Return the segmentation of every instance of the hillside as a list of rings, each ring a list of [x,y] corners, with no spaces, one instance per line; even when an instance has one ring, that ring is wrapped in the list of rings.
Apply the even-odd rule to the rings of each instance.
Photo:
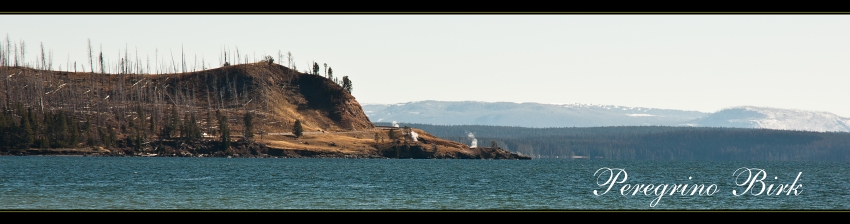
[[[4,106],[12,108],[16,102],[22,102],[24,107],[33,107],[41,111],[63,110],[82,116],[109,113],[110,117],[98,116],[101,124],[111,123],[117,126],[127,126],[129,120],[138,119],[137,106],[148,120],[160,121],[170,106],[176,106],[181,113],[208,115],[219,109],[230,118],[241,117],[245,111],[257,112],[258,118],[257,123],[270,125],[263,126],[266,132],[289,131],[295,119],[300,119],[306,129],[341,130],[365,129],[374,127],[365,115],[353,96],[331,81],[316,75],[309,75],[293,71],[281,65],[264,63],[256,63],[221,67],[203,71],[179,74],[102,74],[44,71],[19,67],[2,69],[9,77],[3,87]]]
[[[133,68],[118,67],[119,74],[83,72],[49,71],[23,67],[0,67],[0,72],[5,78],[0,86],[0,97],[4,111],[0,124],[4,137],[0,143],[0,154],[83,154],[118,155],[227,156],[345,157],[405,157],[400,155],[387,156],[383,151],[401,148],[425,149],[426,144],[443,145],[442,149],[424,157],[443,158],[480,157],[464,145],[435,138],[420,130],[422,141],[389,141],[388,130],[376,128],[365,114],[356,99],[339,83],[323,76],[301,73],[267,60],[256,63],[233,65],[193,72],[165,74],[137,74]],[[304,136],[297,138],[292,134],[297,119],[304,129]],[[223,144],[225,137],[231,138],[232,145]],[[250,131],[246,127],[248,114],[251,118]],[[397,135],[396,139],[410,139],[409,136]],[[385,142],[380,142],[380,136],[384,136]],[[254,137],[245,137],[246,132]]]

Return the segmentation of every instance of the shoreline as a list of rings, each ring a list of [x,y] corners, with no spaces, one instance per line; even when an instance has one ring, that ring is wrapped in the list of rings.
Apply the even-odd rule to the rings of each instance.
[[[475,148],[466,152],[436,152],[409,145],[395,145],[381,149],[351,152],[302,149],[294,149],[270,147],[262,143],[239,141],[232,142],[231,148],[224,150],[218,147],[220,143],[212,141],[178,142],[173,142],[184,147],[176,148],[165,145],[158,145],[158,151],[138,151],[129,147],[108,149],[100,147],[94,148],[68,148],[28,149],[6,150],[0,151],[0,156],[67,156],[90,157],[180,157],[203,158],[329,158],[352,159],[468,159],[513,160],[531,160],[531,157],[519,155],[502,149],[494,148]]]

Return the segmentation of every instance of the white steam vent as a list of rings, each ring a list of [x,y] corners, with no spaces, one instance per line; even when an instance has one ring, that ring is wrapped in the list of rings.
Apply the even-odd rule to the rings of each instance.
[[[411,134],[410,134],[412,138],[412,139],[414,142],[418,141],[418,134],[414,131],[411,130]]]
[[[470,132],[469,134],[468,132],[468,138],[472,139],[471,140],[471,143],[470,148],[476,148],[477,146],[477,140],[474,136],[474,134]]]

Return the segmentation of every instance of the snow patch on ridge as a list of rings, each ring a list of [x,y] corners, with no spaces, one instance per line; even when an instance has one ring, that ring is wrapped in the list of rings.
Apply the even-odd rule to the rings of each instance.
[[[708,119],[704,119],[699,126],[724,126],[732,124],[744,125],[753,128],[759,128],[785,130],[812,131],[823,132],[850,132],[850,119],[841,117],[832,113],[816,111],[809,111],[794,109],[784,109],[764,107],[744,106],[739,107],[727,108],[705,118],[714,116],[714,120]]]

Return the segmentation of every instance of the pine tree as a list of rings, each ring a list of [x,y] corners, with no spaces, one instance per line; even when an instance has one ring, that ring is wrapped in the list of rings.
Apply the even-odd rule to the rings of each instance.
[[[96,144],[96,140],[93,135],[93,129],[91,124],[90,117],[87,117],[85,122],[82,128],[86,138],[86,145],[89,146],[95,146]]]
[[[410,139],[412,140],[412,136],[411,133],[412,131],[410,127],[406,126],[405,125],[402,129],[402,134],[404,138],[405,144],[409,138]]]
[[[154,116],[151,116],[150,122],[149,131],[151,134],[152,135],[156,134],[156,119],[155,121]]]
[[[6,148],[11,145],[10,144],[11,131],[8,124],[11,123],[7,120],[7,116],[5,108],[0,114],[0,151]]]
[[[115,130],[116,129],[112,127],[108,127],[108,135],[106,143],[106,147],[111,148],[116,147],[117,136]]]
[[[246,114],[244,118],[244,125],[245,129],[243,135],[246,140],[249,140],[254,136],[253,131],[253,117],[252,113],[248,112]]]
[[[4,109],[1,113],[0,111],[0,129],[6,128],[8,123],[7,119],[8,116],[7,116],[5,108]]]
[[[19,139],[17,139],[15,148],[22,149],[29,148],[32,144],[34,139],[33,137],[34,133],[28,118],[26,113],[20,110],[22,116],[20,124],[20,130]],[[19,105],[19,110],[21,107],[19,103]]]
[[[296,120],[296,121],[293,128],[293,133],[296,137],[297,138],[301,137],[303,134],[303,128],[300,120]]]
[[[142,145],[144,144],[143,138],[144,139],[141,133],[137,132],[135,138],[133,142],[136,150],[139,151],[143,150],[142,149]]]
[[[176,137],[179,120],[177,113],[178,113],[176,107],[177,106],[172,106],[172,109],[166,120],[165,124],[163,128],[162,136],[165,138],[169,138]]]
[[[69,134],[68,144],[69,144],[71,148],[77,147],[77,142],[79,141],[80,135],[78,122],[73,121],[73,116],[65,114],[69,117],[65,120],[68,122]]]
[[[42,149],[46,149],[50,147],[50,144],[48,139],[44,138],[40,138],[35,142],[38,147]]]
[[[221,135],[220,140],[223,144],[225,150],[230,148],[230,134],[227,119],[228,118],[224,115],[223,115],[219,117],[219,127]]]
[[[395,129],[390,129],[388,133],[388,136],[391,141],[393,141],[397,138],[397,134],[395,133]]]
[[[184,114],[184,118],[182,123],[180,123],[180,136],[185,139],[190,140],[191,133],[192,131],[189,123],[190,121],[189,116],[188,114]]]
[[[344,89],[350,93],[351,93],[353,88],[352,85],[351,80],[347,77],[349,76],[343,76],[343,86],[342,84],[343,89]]]
[[[33,112],[31,107],[30,107],[28,108],[27,109],[27,115],[28,119],[27,120],[30,124],[32,134],[31,134],[34,139],[36,137],[43,133],[41,127],[42,126],[39,120]]]
[[[146,120],[144,112],[141,107],[142,106],[137,106],[136,111],[138,119],[139,125],[138,123],[137,128],[139,131],[143,131],[147,129],[145,127],[146,123]]]
[[[137,123],[133,120],[131,118],[128,122],[128,126],[132,131],[136,131],[137,128],[135,123]]]
[[[49,131],[52,135],[52,138],[49,138],[52,144],[51,146],[55,148],[64,148],[68,146],[68,142],[69,138],[67,120],[65,115],[60,113],[61,114],[53,114],[53,118],[50,121],[49,127]]]
[[[104,128],[103,127],[99,127],[98,130],[98,134],[100,138],[101,143],[104,147],[108,147],[110,146],[109,142],[109,138],[108,134]]]
[[[211,111],[207,113],[207,120],[206,118],[207,126],[207,131],[209,132],[208,135],[215,136],[217,133],[215,128],[214,127],[213,116]],[[220,112],[217,111],[216,113],[216,117],[220,116]]]
[[[187,125],[189,130],[188,139],[192,141],[197,140],[201,138],[201,132],[196,120],[196,119],[193,113],[190,117],[188,125]]]
[[[274,58],[271,56],[267,56],[269,55],[265,56],[264,60],[262,60],[268,64],[268,65],[272,65],[274,61]]]

